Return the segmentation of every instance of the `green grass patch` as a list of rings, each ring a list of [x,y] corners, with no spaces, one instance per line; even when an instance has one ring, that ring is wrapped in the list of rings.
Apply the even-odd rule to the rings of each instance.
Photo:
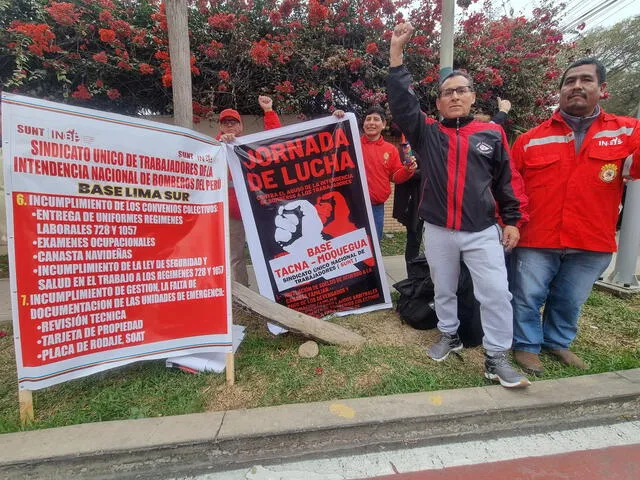
[[[406,231],[396,231],[384,233],[380,242],[380,246],[381,250],[383,256],[387,256],[404,255],[405,251],[406,241]]]
[[[9,268],[8,255],[0,255],[0,278],[8,278],[9,276]]]
[[[236,356],[236,383],[232,387],[226,384],[224,375],[185,373],[176,369],[167,369],[162,361],[143,362],[34,392],[35,422],[26,429],[48,428],[89,422],[173,415],[209,411],[419,392],[487,385],[483,377],[483,354],[480,348],[465,349],[461,355],[452,355],[446,362],[434,363],[427,358],[424,350],[437,336],[436,331],[416,331],[402,324],[394,311],[388,310],[339,318],[334,321],[365,335],[368,344],[360,348],[348,348],[321,344],[318,357],[305,359],[298,356],[298,348],[305,339],[292,333],[276,337],[267,332],[264,322],[242,311],[235,312],[235,322],[247,325],[247,334]],[[547,370],[541,379],[552,379],[640,367],[640,297],[625,301],[596,290],[584,307],[578,338],[572,348],[592,366],[588,372],[567,367],[547,356],[542,357]],[[1,329],[10,335],[0,338],[0,433],[21,430],[18,417],[17,386],[12,332],[6,327]]]

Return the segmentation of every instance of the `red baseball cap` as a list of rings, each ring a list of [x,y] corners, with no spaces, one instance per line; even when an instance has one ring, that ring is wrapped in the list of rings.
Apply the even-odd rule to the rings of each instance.
[[[219,120],[220,122],[224,120],[225,119],[234,119],[238,121],[239,122],[241,122],[241,117],[237,110],[231,109],[225,109],[220,113]]]

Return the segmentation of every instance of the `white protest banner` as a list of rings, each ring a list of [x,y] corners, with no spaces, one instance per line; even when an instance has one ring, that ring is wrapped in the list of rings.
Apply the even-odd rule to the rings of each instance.
[[[215,140],[189,130],[118,115],[2,93],[2,128],[13,317],[19,389],[34,390],[136,361],[204,352],[231,352],[231,293],[228,275],[227,172],[225,152]]]
[[[228,150],[229,163],[242,214],[253,264],[261,294],[285,306],[316,317],[337,314],[356,313],[391,307],[391,302],[378,242],[373,240],[373,221],[356,121],[354,114],[348,114],[342,119],[331,117],[241,137]]]

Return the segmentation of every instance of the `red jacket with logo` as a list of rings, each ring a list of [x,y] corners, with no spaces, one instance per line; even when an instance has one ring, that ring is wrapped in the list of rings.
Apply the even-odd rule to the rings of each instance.
[[[241,216],[239,204],[235,192],[230,171],[228,175],[229,181],[228,195],[229,203],[229,213],[230,217],[240,220]],[[278,128],[282,125],[276,111],[272,110],[264,113],[263,124],[265,130]],[[215,139],[219,140],[222,133],[218,133]]]
[[[373,205],[383,204],[391,194],[390,180],[396,183],[402,183],[412,177],[414,171],[406,169],[400,159],[398,149],[390,143],[385,141],[382,136],[376,141],[369,141],[366,136],[361,136],[361,142],[365,169],[370,198]]]
[[[513,146],[514,161],[523,178],[529,202],[530,221],[521,231],[519,246],[539,248],[570,248],[604,252],[616,251],[615,233],[620,201],[623,189],[623,175],[638,178],[640,174],[640,122],[635,119],[608,114],[602,110],[600,114],[588,129],[579,152],[575,151],[574,134],[559,112],[555,112],[549,120],[521,135]]]

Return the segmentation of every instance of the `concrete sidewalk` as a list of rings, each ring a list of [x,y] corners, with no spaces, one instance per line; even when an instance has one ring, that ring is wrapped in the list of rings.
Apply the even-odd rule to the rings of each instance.
[[[106,422],[0,435],[0,477],[16,479],[58,478],[63,479],[107,478],[132,479],[161,479],[284,462],[298,459],[380,451],[396,448],[491,438],[526,433],[551,431],[638,419],[640,409],[640,369],[557,380],[536,382],[526,390],[514,391],[495,386],[279,406],[246,410],[205,413],[171,417]]]

